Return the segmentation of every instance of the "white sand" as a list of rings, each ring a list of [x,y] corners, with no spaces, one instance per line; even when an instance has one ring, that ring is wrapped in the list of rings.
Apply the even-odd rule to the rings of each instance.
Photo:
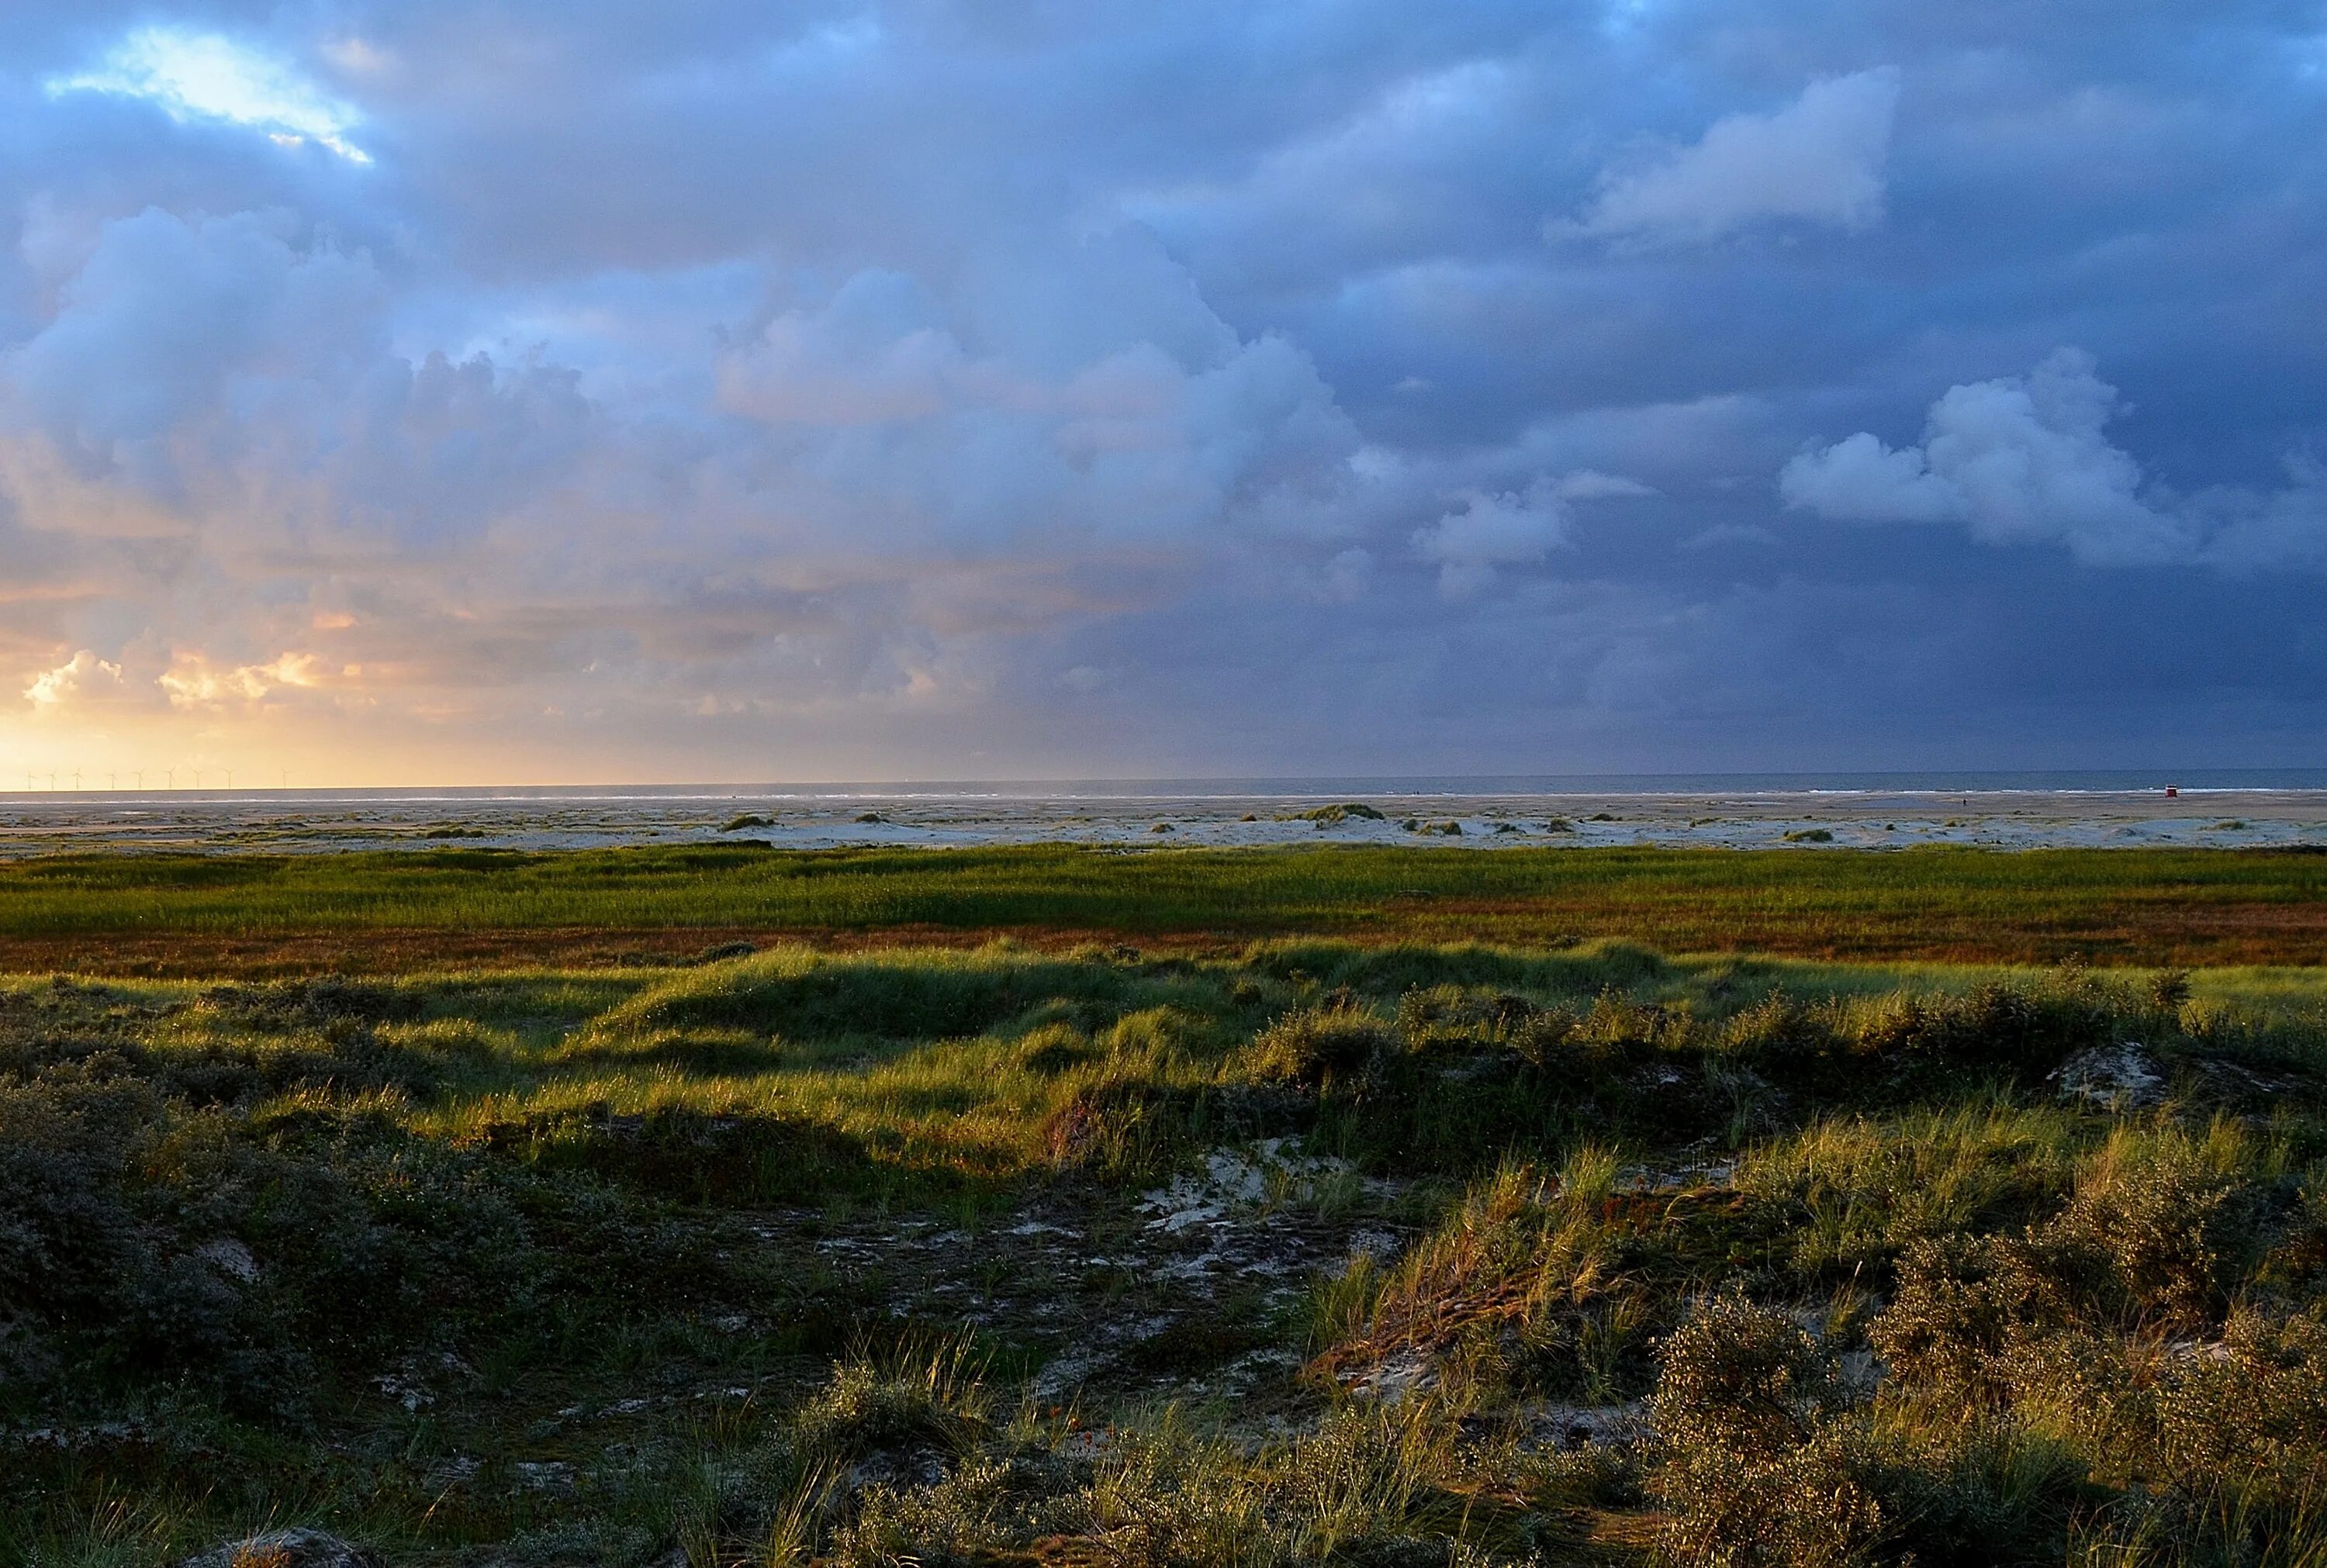
[[[72,795],[23,798],[0,808],[0,857],[81,850],[304,853],[357,848],[524,849],[760,840],[785,847],[1075,843],[1145,849],[1208,845],[1398,844],[1469,850],[1526,846],[1673,845],[1799,848],[1900,848],[1936,843],[2006,848],[2079,845],[2327,846],[2327,791],[2221,790],[2166,797],[2161,792],[1818,793],[1369,797],[1387,820],[1350,819],[1322,827],[1294,814],[1332,800],[1247,796],[1067,798],[669,796],[505,799]],[[1407,831],[1404,821],[1461,823],[1460,836]],[[772,818],[772,826],[724,834],[722,825],[746,813]]]

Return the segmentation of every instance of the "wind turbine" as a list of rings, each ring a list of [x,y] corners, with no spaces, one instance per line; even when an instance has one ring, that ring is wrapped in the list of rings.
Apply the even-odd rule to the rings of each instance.
[[[193,777],[193,788],[198,790],[201,789],[201,778],[202,770],[198,767],[192,770]]]
[[[82,789],[82,775],[79,770],[76,769],[72,773],[75,782],[74,788],[77,792]]]
[[[231,792],[233,786],[233,772],[231,769],[224,770],[226,776],[226,789]]]
[[[50,792],[56,792],[57,783],[58,775],[56,770],[51,770],[48,775]]]
[[[108,793],[116,792],[117,787],[117,775],[115,771],[107,770],[107,788]]]
[[[142,793],[144,789],[143,781],[143,770],[135,771],[134,775],[136,780],[137,789]]]
[[[174,789],[174,767],[165,768],[166,789]]]

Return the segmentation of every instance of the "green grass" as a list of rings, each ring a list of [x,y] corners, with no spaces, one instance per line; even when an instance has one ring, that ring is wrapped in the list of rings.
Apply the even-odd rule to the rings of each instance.
[[[1709,850],[1517,848],[1483,855],[1402,847],[1123,851],[1066,846],[788,852],[735,845],[528,854],[469,849],[304,856],[63,855],[0,867],[0,943],[27,966],[166,959],[184,944],[322,936],[332,960],[361,965],[396,948],[364,938],[391,934],[441,967],[443,944],[469,937],[521,948],[528,933],[635,933],[666,941],[672,932],[1022,934],[1042,941],[1072,932],[1210,942],[1300,932],[1376,940],[1491,940],[1538,944],[1615,936],[1675,951],[1748,949],[1818,956],[2046,963],[2073,954],[2117,963],[2313,963],[2327,947],[2327,857],[2285,852],[2164,849],[1759,853]]]
[[[2312,969],[2106,970],[1665,954],[1621,941],[1525,947],[1310,935],[1180,952],[1121,947],[785,945],[711,964],[420,973],[369,981],[15,978],[0,983],[0,1563],[148,1568],[269,1525],[312,1525],[373,1544],[398,1563],[1391,1563],[2322,1562],[2327,1521],[2327,977]],[[2153,1084],[2140,1098],[2063,1098],[2055,1071],[2135,1040]]]

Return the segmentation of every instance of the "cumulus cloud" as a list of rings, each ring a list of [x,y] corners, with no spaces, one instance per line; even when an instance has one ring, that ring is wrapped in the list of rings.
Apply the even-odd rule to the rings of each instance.
[[[513,511],[559,495],[580,480],[603,435],[571,370],[536,363],[499,366],[482,353],[456,361],[435,350],[415,361],[390,350],[388,289],[371,258],[319,241],[300,245],[276,215],[188,219],[153,209],[107,226],[88,262],[60,289],[57,311],[29,340],[0,355],[0,477],[29,527],[96,538],[192,537],[221,566],[252,556],[425,548],[481,535]]]
[[[384,292],[369,258],[329,247],[294,246],[285,215],[252,213],[191,220],[150,209],[105,226],[98,244],[61,288],[55,313],[34,335],[0,358],[10,414],[42,429],[75,469],[87,474],[118,470],[160,481],[167,463],[166,443],[190,421],[211,415],[252,378],[306,383],[366,352],[378,324]]]
[[[1825,517],[1874,522],[1934,522],[1962,518],[1968,504],[1966,496],[1949,481],[1931,472],[1925,451],[1920,447],[1890,448],[1871,433],[1861,432],[1823,449],[1797,455],[1780,473],[1780,491],[1789,506],[1811,509]]]
[[[1184,545],[1224,530],[1334,533],[1333,505],[1349,484],[1358,434],[1307,353],[1278,334],[1243,339],[1203,305],[1187,276],[1150,237],[1132,229],[1061,248],[1027,244],[975,257],[939,288],[890,271],[856,274],[820,305],[786,310],[719,361],[724,406],[775,428],[830,519],[845,519],[851,548],[993,550],[1042,539]]]
[[[1475,593],[1493,581],[1499,567],[1541,563],[1554,550],[1569,546],[1569,509],[1553,483],[1540,480],[1523,492],[1470,493],[1459,509],[1447,511],[1434,523],[1415,532],[1412,543],[1419,556],[1438,565],[1440,593],[1452,599]]]
[[[1714,48],[1691,12],[1649,7],[1615,30],[1588,10],[1485,4],[1430,17],[1391,5],[1052,8],[1033,23],[875,1],[846,14],[719,4],[671,16],[587,1],[478,19],[457,6],[277,7],[257,24],[22,0],[1,23],[21,85],[0,111],[0,646],[28,748],[79,746],[72,726],[310,744],[320,778],[343,756],[466,745],[465,777],[707,774],[1188,770],[1525,765],[1516,734],[1615,735],[1630,723],[1734,724],[1773,767],[1792,733],[1846,755],[1864,713],[1966,711],[1974,751],[2017,702],[2040,736],[2125,689],[2121,627],[2182,629],[2174,670],[2142,661],[2143,714],[2167,711],[2157,687],[2278,695],[2277,734],[2313,734],[2327,661],[2298,565],[2327,564],[2327,483],[2276,453],[2327,449],[2318,414],[2321,185],[2287,178],[2286,150],[2321,145],[2327,99],[2285,76],[2271,21],[2175,9],[2033,22],[2002,39],[1974,13],[1870,13],[1844,36],[1791,1],[1761,7]],[[2059,339],[2065,301],[2093,343],[2138,343],[2155,451],[2135,463],[2091,370],[1968,386],[1928,432],[1889,429],[1830,389],[1880,384],[1898,358]],[[1826,514],[1917,522],[1912,592],[1886,599],[1908,551],[1809,549],[1767,482],[1805,430],[1880,431],[1804,454],[1782,499]],[[1541,760],[1565,767],[1701,765],[1690,738]],[[1724,246],[1730,236],[1859,231],[1885,222],[1879,244]],[[2003,539],[2055,541],[2000,574],[1971,553]],[[2198,571],[2078,573],[2073,560],[2154,560]],[[1510,672],[1491,711],[1475,694],[1482,666]]]
[[[314,654],[294,650],[263,663],[222,667],[199,652],[181,652],[156,679],[171,707],[182,710],[221,709],[260,703],[277,694],[321,687],[350,672],[331,666]]]
[[[33,537],[70,539],[116,622],[135,614],[164,646],[244,649],[244,657],[183,655],[158,684],[179,713],[253,712],[360,665],[366,697],[418,713],[481,684],[570,681],[611,669],[713,717],[756,709],[701,703],[703,683],[780,684],[803,703],[892,691],[926,705],[986,691],[979,643],[1174,591],[1229,554],[1347,546],[1356,432],[1307,353],[1277,333],[1242,337],[1219,318],[1152,237],[1124,231],[1075,243],[1022,238],[930,279],[866,267],[818,300],[772,310],[756,328],[705,341],[702,402],[585,393],[580,373],[539,358],[400,352],[391,293],[375,259],[264,214],[195,219],[154,210],[105,226],[38,331],[0,356],[0,496]],[[266,637],[333,632],[339,653],[266,657]]]
[[[821,310],[793,309],[777,315],[746,350],[726,357],[719,370],[722,398],[730,408],[771,422],[814,425],[850,426],[913,420],[939,412],[956,398],[1004,390],[1005,379],[996,367],[982,374],[942,322],[941,307],[915,279],[890,270],[870,270],[850,278]]]
[[[119,701],[126,694],[121,664],[98,658],[92,650],[82,649],[61,665],[35,675],[23,688],[23,696],[38,710],[63,710]]]
[[[1892,450],[1869,432],[1797,454],[1780,471],[1778,490],[1787,504],[1830,518],[1868,522],[1961,522],[1978,541],[1993,545],[2061,544],[2079,562],[2105,566],[2199,562],[2238,567],[2316,559],[2322,544],[2319,472],[2313,465],[2296,463],[2289,488],[2274,494],[2220,490],[2187,500],[2147,481],[2136,459],[2107,440],[2106,426],[2125,406],[2088,353],[2063,347],[2025,375],[1953,387],[1930,406],[1921,444]]]
[[[1868,228],[1883,217],[1884,171],[1899,92],[1899,71],[1888,66],[1812,81],[1794,103],[1771,114],[1740,113],[1719,119],[1694,145],[1665,150],[1640,167],[1606,172],[1580,227],[1588,234],[1676,241],[1706,241],[1763,221],[1792,219],[1855,230]]]

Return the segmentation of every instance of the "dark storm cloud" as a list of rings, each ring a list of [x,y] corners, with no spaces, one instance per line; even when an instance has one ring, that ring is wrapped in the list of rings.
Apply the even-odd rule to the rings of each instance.
[[[224,716],[276,700],[430,712],[486,748],[512,736],[665,774],[750,770],[779,738],[798,770],[983,772],[2122,761],[2196,737],[2220,757],[2279,761],[2315,721],[2327,656],[2311,630],[2326,565],[2327,14],[2304,5],[14,5],[0,21],[0,645],[34,709],[136,703]]]

